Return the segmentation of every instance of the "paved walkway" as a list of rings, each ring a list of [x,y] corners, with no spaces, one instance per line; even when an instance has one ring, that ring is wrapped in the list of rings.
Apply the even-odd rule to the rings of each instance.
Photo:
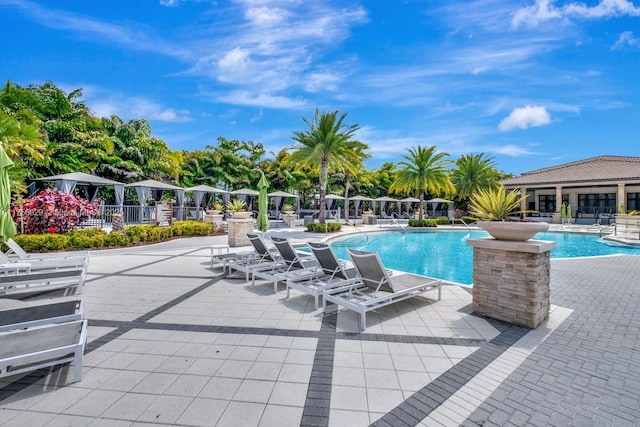
[[[640,416],[639,298],[640,257],[627,256],[552,261],[552,313],[547,323],[533,331],[474,316],[470,310],[471,297],[467,289],[453,285],[444,286],[441,302],[427,297],[404,301],[369,315],[367,331],[359,333],[355,314],[344,310],[316,311],[311,297],[293,292],[289,301],[282,290],[275,295],[270,282],[246,283],[240,276],[228,277],[210,266],[208,245],[225,241],[226,236],[175,240],[151,247],[93,252],[84,297],[90,328],[82,382],[69,384],[68,368],[46,370],[0,382],[0,426],[74,425],[115,426],[149,425],[228,426],[457,425],[636,425]],[[287,237],[304,240],[309,234],[292,232]]]

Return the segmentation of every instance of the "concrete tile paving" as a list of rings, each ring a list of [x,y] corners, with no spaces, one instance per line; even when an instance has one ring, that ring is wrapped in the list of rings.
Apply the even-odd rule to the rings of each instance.
[[[444,286],[442,301],[419,297],[387,307],[369,315],[366,333],[359,333],[356,314],[331,307],[326,314],[314,309],[312,298],[294,291],[288,300],[283,291],[274,294],[272,284],[259,280],[255,286],[210,267],[208,245],[220,242],[224,237],[186,239],[151,247],[93,253],[84,298],[90,326],[82,382],[70,384],[70,367],[52,369],[0,382],[0,425],[188,425],[219,426],[370,425],[634,425],[639,418],[640,354],[637,347],[640,310],[636,308],[640,287],[633,279],[640,273],[640,258],[631,256],[552,261],[552,313],[548,322],[534,332],[472,315],[470,308],[471,297],[467,289],[453,285]],[[278,230],[281,235],[303,239],[305,235]]]

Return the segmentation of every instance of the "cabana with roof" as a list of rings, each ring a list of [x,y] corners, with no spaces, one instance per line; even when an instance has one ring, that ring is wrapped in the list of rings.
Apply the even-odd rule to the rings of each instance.
[[[640,157],[603,155],[526,172],[517,177],[501,181],[508,190],[517,188],[529,197],[522,203],[521,209],[537,211],[526,215],[530,218],[561,223],[561,207],[563,202],[571,205],[574,223],[591,224],[598,222],[605,226],[611,221],[611,217],[619,211],[621,202],[627,211],[640,209]]]
[[[177,210],[177,217],[182,219],[182,208],[184,197],[185,189],[173,185],[150,179],[124,185],[127,188],[133,188],[135,191],[138,199],[140,216],[139,217],[139,222],[143,222],[145,215],[145,204],[149,195],[153,192],[153,199],[157,201],[161,200],[162,196],[165,191],[174,191]]]
[[[201,205],[205,196],[206,195],[217,194],[221,194],[225,203],[229,201],[229,192],[224,190],[213,187],[206,185],[199,185],[193,187],[185,188],[184,191],[189,192],[193,194],[193,198],[196,209],[196,217],[199,218],[200,217]]]
[[[75,189],[79,187],[83,189],[85,198],[90,201],[95,200],[98,189],[102,186],[114,186],[115,200],[116,205],[122,207],[124,202],[124,188],[125,184],[105,178],[81,172],[75,172],[34,179],[33,182],[54,182],[56,190],[62,192],[70,194],[74,192]],[[35,194],[35,186],[29,195]]]

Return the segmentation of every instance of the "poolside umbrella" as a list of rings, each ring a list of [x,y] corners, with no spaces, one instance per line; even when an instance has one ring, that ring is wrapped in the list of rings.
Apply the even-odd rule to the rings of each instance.
[[[571,221],[572,213],[572,209],[571,204],[567,204],[566,213],[569,224]]]
[[[567,207],[566,203],[562,203],[561,208],[561,216],[563,224],[564,224],[565,221],[564,221],[567,217]]]
[[[8,174],[8,170],[14,164],[8,156],[0,144],[0,240],[5,241],[12,237],[16,234],[16,226],[10,214],[10,207],[11,197],[10,182]]]
[[[269,226],[269,222],[267,214],[268,207],[267,192],[267,188],[269,187],[269,183],[264,174],[262,172],[258,185],[259,190],[258,201],[258,208],[257,227],[260,231],[264,232],[268,230]]]

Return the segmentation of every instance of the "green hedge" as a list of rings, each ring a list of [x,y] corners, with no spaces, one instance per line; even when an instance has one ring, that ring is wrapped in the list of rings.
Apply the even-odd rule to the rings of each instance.
[[[329,232],[333,232],[341,230],[341,224],[336,222],[332,222],[323,224],[319,223],[309,223],[305,226],[307,226],[307,231],[318,232],[323,232],[321,233]]]
[[[15,236],[14,240],[28,252],[43,252],[67,250],[77,250],[127,246],[145,243],[158,242],[180,236],[205,236],[214,234],[221,234],[222,230],[216,230],[213,224],[194,221],[179,221],[173,223],[171,227],[158,227],[154,225],[141,225],[127,226],[124,231],[113,231],[109,233],[99,229],[74,230],[63,234],[40,234],[36,235],[24,234]]]
[[[409,219],[408,225],[412,227],[435,227],[438,225],[446,225],[450,224],[450,219],[442,217],[444,218],[427,218],[422,220],[422,221],[414,219]]]

